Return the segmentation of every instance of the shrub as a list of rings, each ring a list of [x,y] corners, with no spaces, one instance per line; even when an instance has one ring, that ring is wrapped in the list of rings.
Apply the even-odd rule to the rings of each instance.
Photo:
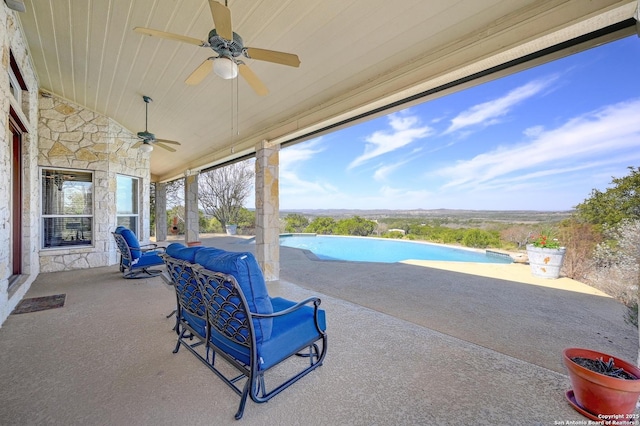
[[[478,229],[469,229],[464,232],[464,235],[462,240],[462,244],[467,247],[482,248],[499,245],[499,237],[493,233],[484,230]]]
[[[300,214],[288,214],[285,218],[285,232],[292,233],[296,233],[303,232],[307,228],[309,224],[309,220],[304,216]]]
[[[594,271],[589,278],[590,284],[625,303],[628,307],[632,307],[638,303],[638,293],[640,285],[640,220],[623,220],[619,225],[612,227],[605,227],[604,231],[606,240],[596,246],[594,254]]]
[[[315,233],[325,235],[330,235],[335,234],[336,223],[334,219],[330,217],[317,217],[307,226],[304,232],[311,233]]]
[[[598,243],[602,242],[602,236],[597,227],[591,224],[579,222],[576,218],[572,218],[563,222],[560,226],[558,233],[560,238],[567,250],[565,256],[562,269],[562,273],[567,277],[581,281],[585,281],[594,268],[594,250]]]

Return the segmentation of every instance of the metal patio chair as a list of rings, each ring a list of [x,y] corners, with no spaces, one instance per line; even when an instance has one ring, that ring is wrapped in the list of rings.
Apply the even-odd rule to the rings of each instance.
[[[121,256],[120,265],[120,270],[125,278],[129,279],[146,278],[159,275],[164,271],[156,269],[149,269],[155,266],[164,266],[164,261],[160,258],[159,254],[164,252],[164,248],[160,247],[146,248],[146,246],[141,247],[137,238],[133,232],[127,228],[112,232]]]

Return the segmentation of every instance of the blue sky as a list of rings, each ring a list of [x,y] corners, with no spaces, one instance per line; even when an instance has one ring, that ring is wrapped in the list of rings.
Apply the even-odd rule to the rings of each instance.
[[[428,209],[567,210],[586,199],[594,188],[606,190],[613,176],[620,177],[628,174],[627,166],[639,166],[640,159],[640,38],[630,37],[531,69],[293,146],[282,149],[280,156],[280,209],[325,208],[373,209]]]

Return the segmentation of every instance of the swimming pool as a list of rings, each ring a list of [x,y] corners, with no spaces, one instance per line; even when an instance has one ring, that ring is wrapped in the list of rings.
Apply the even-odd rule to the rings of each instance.
[[[496,263],[512,263],[511,259],[506,256],[495,256],[472,250],[454,248],[426,243],[379,238],[363,237],[331,236],[301,235],[293,234],[280,236],[280,245],[290,247],[309,250],[321,259],[392,263],[411,259],[424,260],[437,260],[463,262]]]

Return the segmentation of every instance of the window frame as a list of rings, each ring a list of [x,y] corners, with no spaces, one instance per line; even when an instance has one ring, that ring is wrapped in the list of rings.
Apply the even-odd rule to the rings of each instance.
[[[9,91],[16,101],[18,105],[22,105],[22,89],[16,76],[12,68],[13,67],[9,67],[8,73],[9,77],[9,83],[10,89]]]
[[[140,208],[142,200],[141,187],[142,183],[142,179],[139,177],[123,174],[116,174],[116,192],[115,196],[116,200],[116,224],[120,226],[120,218],[132,218],[135,223],[135,229],[131,229],[140,241],[141,238],[140,233],[141,225]],[[130,180],[131,182],[135,182],[135,188],[132,190],[136,193],[129,195],[135,196],[135,208],[131,210],[137,210],[134,212],[124,214],[120,213],[120,209],[118,203],[118,195],[119,193],[118,182],[120,178],[125,178]]]
[[[95,232],[95,188],[96,190],[95,173],[93,170],[87,170],[63,168],[52,166],[41,166],[39,169],[39,181],[41,206],[40,211],[41,245],[41,250],[49,251],[52,250],[61,250],[85,248],[94,248],[96,243]],[[78,173],[89,174],[91,177],[91,197],[90,214],[45,214],[44,210],[46,206],[44,202],[44,196],[45,186],[44,182],[45,176],[43,175],[45,171],[59,172],[64,173]],[[54,219],[57,218],[71,218],[88,219],[90,224],[91,240],[91,244],[70,244],[51,246],[45,246],[47,233],[46,230],[46,219]]]

